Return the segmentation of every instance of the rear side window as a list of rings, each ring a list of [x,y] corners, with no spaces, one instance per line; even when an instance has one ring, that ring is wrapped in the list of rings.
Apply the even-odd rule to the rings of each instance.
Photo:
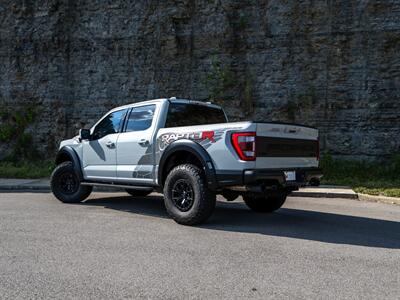
[[[201,125],[221,123],[226,123],[227,121],[224,113],[222,109],[208,106],[204,105],[193,104],[177,103],[170,103],[165,127],[175,127],[186,126]]]
[[[151,127],[155,110],[156,105],[147,105],[145,106],[135,107],[132,109],[126,122],[126,127],[125,132],[140,131],[146,130],[147,129]]]

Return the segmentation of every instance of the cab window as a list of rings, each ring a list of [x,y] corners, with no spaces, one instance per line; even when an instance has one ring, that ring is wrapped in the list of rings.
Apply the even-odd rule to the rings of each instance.
[[[95,128],[92,135],[92,139],[96,140],[101,138],[107,135],[112,134],[118,133],[122,124],[125,114],[127,110],[126,109],[113,112],[106,116]]]
[[[137,107],[132,108],[132,109],[126,122],[126,127],[125,132],[140,131],[146,130],[147,129],[151,127],[153,119],[156,106],[157,105],[147,105],[143,106]]]
[[[165,126],[166,128],[171,127],[188,126],[199,125],[213,124],[222,123],[226,123],[227,121],[224,111],[220,108],[204,105],[195,104],[177,103],[170,103],[168,111],[166,124]]]

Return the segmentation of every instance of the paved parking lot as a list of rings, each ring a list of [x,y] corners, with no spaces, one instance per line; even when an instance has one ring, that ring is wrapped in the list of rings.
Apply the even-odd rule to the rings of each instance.
[[[398,299],[400,295],[400,206],[339,199],[311,198],[290,198],[283,208],[274,214],[262,215],[250,212],[242,202],[219,202],[214,215],[207,224],[199,227],[187,227],[176,224],[167,216],[162,203],[162,197],[156,195],[135,199],[124,194],[95,193],[84,204],[70,205],[62,204],[46,193],[0,193],[0,298],[5,299],[28,298],[97,298],[163,298],[176,299],[199,298],[213,299],[218,298],[304,298],[343,298]]]

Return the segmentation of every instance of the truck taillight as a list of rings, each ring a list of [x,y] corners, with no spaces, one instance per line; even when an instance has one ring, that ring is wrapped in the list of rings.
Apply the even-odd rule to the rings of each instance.
[[[241,160],[248,161],[254,161],[256,158],[256,133],[254,132],[239,132],[237,133],[233,133],[232,136],[232,144],[236,152]]]

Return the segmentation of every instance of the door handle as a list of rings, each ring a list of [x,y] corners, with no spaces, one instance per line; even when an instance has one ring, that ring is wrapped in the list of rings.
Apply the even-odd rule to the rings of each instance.
[[[148,146],[149,145],[149,141],[145,139],[141,139],[139,142],[140,145],[143,146]]]
[[[111,149],[114,148],[115,148],[115,143],[110,141],[109,140],[106,144],[107,147]]]

